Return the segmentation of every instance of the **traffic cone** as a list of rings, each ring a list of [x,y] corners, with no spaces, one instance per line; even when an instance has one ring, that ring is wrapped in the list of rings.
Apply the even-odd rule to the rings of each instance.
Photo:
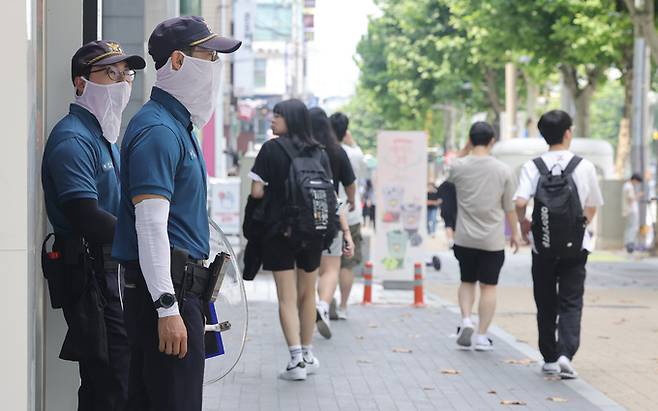
[[[372,303],[372,285],[373,275],[372,271],[373,269],[373,265],[371,261],[367,261],[365,265],[364,276],[363,274],[364,280],[364,289],[363,300],[362,304],[367,305]]]
[[[417,308],[421,308],[425,307],[424,298],[423,284],[422,267],[422,263],[415,263],[414,268],[414,306]]]

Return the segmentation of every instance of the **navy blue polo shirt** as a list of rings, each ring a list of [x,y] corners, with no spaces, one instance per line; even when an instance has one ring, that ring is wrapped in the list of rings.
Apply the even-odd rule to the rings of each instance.
[[[113,257],[122,262],[138,260],[138,246],[135,225],[135,212],[132,198],[144,194],[155,194],[167,198],[170,203],[168,230],[170,246],[187,250],[193,259],[207,259],[209,252],[209,229],[207,211],[207,178],[205,164],[200,146],[192,131],[192,125],[189,112],[177,99],[157,87],[153,87],[150,99],[130,121],[121,145],[121,201],[113,247]]]
[[[118,175],[119,159],[119,151],[116,145],[110,143],[103,137],[101,127],[95,116],[86,109],[76,104],[71,104],[69,114],[59,121],[50,134],[45,149],[42,164],[42,180],[48,217],[56,234],[69,235],[73,230],[62,210],[62,204],[75,199],[96,199],[100,208],[116,217],[119,209],[120,192]]]

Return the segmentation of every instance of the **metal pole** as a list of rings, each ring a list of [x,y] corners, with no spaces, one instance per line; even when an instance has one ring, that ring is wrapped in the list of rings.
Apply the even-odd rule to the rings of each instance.
[[[646,156],[645,148],[648,113],[648,78],[649,71],[647,65],[648,61],[648,49],[644,37],[636,37],[634,41],[633,74],[633,109],[631,157],[632,170],[639,173],[644,176],[645,172]],[[646,203],[640,202],[640,225],[643,226],[646,220]],[[646,181],[642,186],[646,194]]]
[[[505,139],[517,137],[518,133],[516,121],[516,115],[517,111],[516,102],[516,67],[514,63],[507,63],[505,66],[505,120],[506,124],[505,131],[505,135],[501,135],[501,139]]]

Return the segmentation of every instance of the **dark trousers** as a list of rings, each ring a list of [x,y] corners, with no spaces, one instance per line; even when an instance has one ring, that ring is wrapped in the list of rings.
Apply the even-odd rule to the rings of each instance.
[[[158,316],[140,271],[126,268],[126,284],[124,306],[124,318],[131,346],[131,357],[129,395],[127,411],[202,411],[202,393],[205,355],[204,344],[204,331],[205,321],[203,316],[201,299],[197,296],[188,293],[181,309],[181,314],[187,329],[187,355],[182,359],[159,352]]]
[[[107,303],[104,308],[104,316],[106,324],[109,356],[109,364],[99,360],[83,360],[79,362],[79,367],[81,384],[78,393],[78,411],[123,411],[128,395],[128,386],[130,362],[130,349],[126,332],[123,322],[123,312],[119,295],[119,283],[116,270],[106,272],[104,282],[99,280],[99,285]]]
[[[557,259],[544,257],[532,253],[532,272],[534,297],[537,309],[537,318],[540,352],[546,362],[555,362],[562,355],[572,359],[579,347],[584,288],[586,273],[587,252],[583,251],[580,257],[569,259]]]

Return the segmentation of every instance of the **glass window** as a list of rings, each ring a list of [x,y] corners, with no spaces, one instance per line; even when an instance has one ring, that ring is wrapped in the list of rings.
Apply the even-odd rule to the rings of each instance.
[[[254,41],[290,41],[292,36],[292,8],[290,4],[267,3],[265,4],[258,4],[256,11]]]
[[[263,59],[255,59],[254,64],[254,87],[266,87],[266,78],[267,60]]]

